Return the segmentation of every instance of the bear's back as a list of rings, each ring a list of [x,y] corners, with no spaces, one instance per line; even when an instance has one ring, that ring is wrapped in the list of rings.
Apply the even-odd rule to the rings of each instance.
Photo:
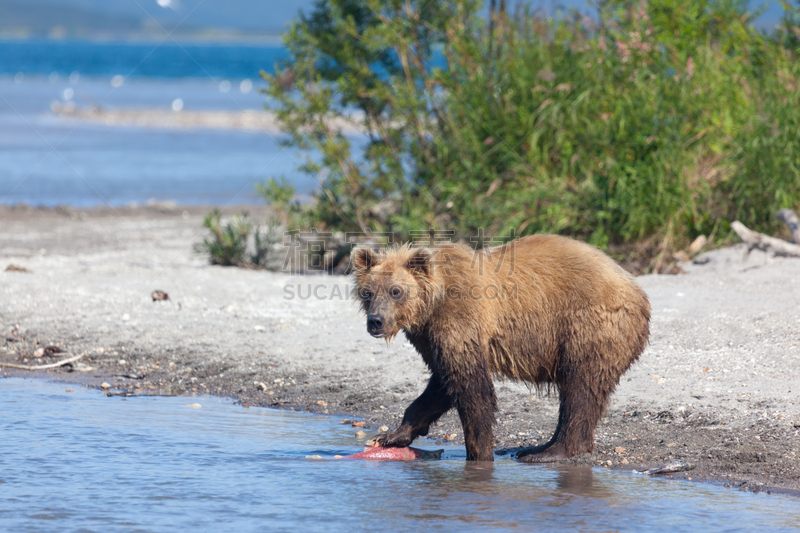
[[[455,349],[460,345],[481,345],[488,355],[490,366],[495,373],[536,383],[551,381],[557,358],[566,345],[596,338],[613,322],[627,335],[645,338],[650,310],[647,296],[630,275],[596,247],[575,240],[553,235],[533,235],[504,245],[475,252],[468,248],[451,251],[448,268],[437,269],[435,274],[442,286],[460,286],[459,291],[444,291],[445,299],[431,318],[440,341]],[[447,294],[459,294],[461,298],[447,298]]]

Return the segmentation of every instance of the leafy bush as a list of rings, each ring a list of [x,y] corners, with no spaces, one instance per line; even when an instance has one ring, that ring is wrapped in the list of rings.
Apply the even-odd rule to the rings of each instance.
[[[237,266],[249,268],[275,268],[275,262],[280,259],[275,253],[277,244],[281,242],[281,235],[276,221],[271,221],[266,228],[262,228],[252,222],[247,212],[233,217],[227,222],[223,223],[221,214],[219,210],[215,210],[205,216],[203,224],[211,233],[195,246],[197,252],[207,255],[212,264],[224,266]]]
[[[266,78],[279,121],[291,137],[286,143],[307,152],[302,170],[323,178],[310,206],[291,204],[292,186],[273,180],[261,188],[266,198],[283,209],[287,221],[335,231],[392,231],[403,241],[415,230],[453,229],[458,240],[480,246],[479,234],[500,238],[543,232],[571,235],[608,249],[632,242],[649,242],[654,257],[648,269],[661,268],[668,253],[703,233],[725,238],[734,219],[765,232],[779,229],[773,215],[779,208],[800,206],[800,35],[798,10],[788,6],[781,28],[769,35],[756,31],[743,0],[652,0],[643,3],[615,0],[604,2],[597,22],[574,13],[548,19],[520,7],[513,12],[493,9],[487,22],[478,15],[483,2],[474,0],[319,0],[312,12],[295,21],[284,38],[291,57]],[[354,148],[354,129],[366,134],[365,145]]]

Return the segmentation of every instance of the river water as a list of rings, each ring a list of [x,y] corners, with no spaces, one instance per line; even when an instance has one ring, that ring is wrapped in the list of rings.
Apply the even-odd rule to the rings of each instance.
[[[769,531],[792,530],[800,525],[800,500],[785,496],[746,493],[711,485],[651,478],[600,469],[522,465],[502,457],[492,465],[465,464],[463,447],[446,447],[442,461],[380,462],[334,459],[363,449],[351,426],[338,424],[338,418],[288,411],[242,407],[227,399],[207,397],[109,397],[79,385],[10,378],[0,380],[0,531],[14,531],[339,531],[504,530],[523,531]],[[442,448],[424,440],[416,445],[426,449]]]

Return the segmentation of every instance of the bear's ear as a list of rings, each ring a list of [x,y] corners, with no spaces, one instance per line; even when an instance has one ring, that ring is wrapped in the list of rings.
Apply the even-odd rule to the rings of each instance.
[[[414,274],[429,277],[431,274],[431,252],[425,248],[418,248],[413,250],[412,254],[406,264],[406,268]]]
[[[374,267],[378,263],[378,258],[372,249],[365,247],[361,247],[353,250],[352,255],[352,265],[355,271],[363,274],[366,273]]]

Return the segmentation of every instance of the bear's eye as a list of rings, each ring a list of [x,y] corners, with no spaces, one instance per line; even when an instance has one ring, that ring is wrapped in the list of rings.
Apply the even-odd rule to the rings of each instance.
[[[390,293],[393,298],[400,298],[402,295],[402,289],[399,287],[393,287]]]
[[[362,294],[363,298],[367,300],[371,300],[373,296],[373,294],[370,290],[366,289],[365,288],[362,292]]]

